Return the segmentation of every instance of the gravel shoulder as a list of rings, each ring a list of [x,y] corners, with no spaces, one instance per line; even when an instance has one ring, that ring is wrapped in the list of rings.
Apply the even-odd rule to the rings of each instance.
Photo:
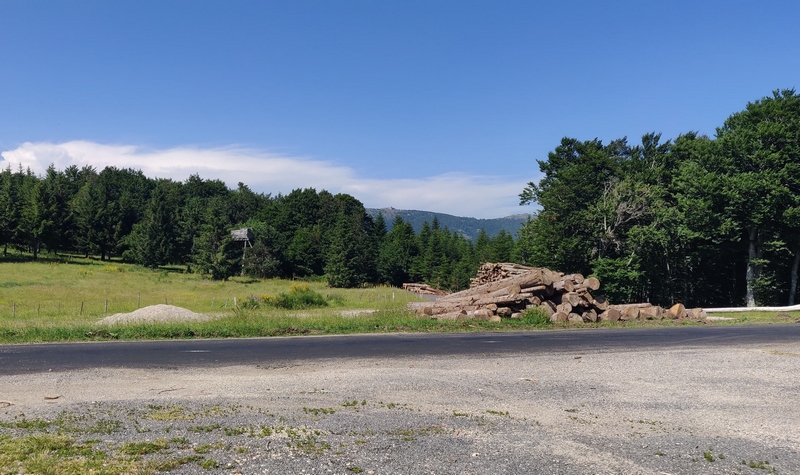
[[[149,370],[113,369],[0,377],[0,434],[21,435],[35,431],[62,432],[112,448],[131,441],[165,440],[169,447],[148,457],[189,455],[215,461],[217,469],[192,462],[182,465],[169,473],[308,473],[443,474],[506,473],[599,474],[800,473],[800,419],[797,408],[800,392],[800,347],[800,343],[702,349],[472,357],[321,360],[290,365],[178,370]],[[43,421],[38,426],[18,421]]]

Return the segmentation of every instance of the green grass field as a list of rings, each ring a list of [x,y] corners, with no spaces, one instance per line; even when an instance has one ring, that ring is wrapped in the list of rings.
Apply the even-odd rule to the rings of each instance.
[[[331,289],[322,281],[301,282],[275,279],[267,280],[236,278],[224,282],[208,280],[197,274],[185,273],[182,267],[163,268],[156,271],[118,262],[68,257],[51,258],[46,256],[34,262],[23,256],[15,254],[0,260],[0,343],[121,339],[202,338],[415,331],[419,332],[493,330],[614,326],[675,325],[672,321],[607,324],[538,324],[528,321],[508,320],[498,323],[475,321],[439,321],[417,316],[405,310],[406,302],[420,300],[415,295],[395,288],[379,287],[352,289]],[[146,324],[105,326],[97,323],[106,315],[130,312],[142,307],[164,303],[177,306],[215,317],[209,322]],[[262,305],[257,308],[247,308],[246,302],[254,300],[261,302],[290,293],[293,286],[307,287],[324,298],[327,305],[320,308],[285,309]],[[735,320],[718,321],[713,324],[787,323],[800,319],[800,312],[784,317],[753,312],[744,314],[725,314]],[[377,310],[371,314],[355,315],[349,310]]]

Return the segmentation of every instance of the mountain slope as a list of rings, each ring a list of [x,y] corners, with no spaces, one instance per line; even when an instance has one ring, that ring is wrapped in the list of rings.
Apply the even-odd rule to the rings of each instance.
[[[416,210],[403,210],[392,208],[373,209],[368,207],[367,213],[374,218],[381,212],[390,230],[393,221],[398,214],[403,220],[411,224],[415,231],[419,232],[424,222],[432,222],[434,217],[438,218],[441,227],[455,231],[472,240],[476,238],[480,229],[484,229],[491,238],[496,235],[502,230],[509,232],[516,237],[517,232],[530,215],[526,213],[492,219],[483,219],[454,216],[448,214]]]

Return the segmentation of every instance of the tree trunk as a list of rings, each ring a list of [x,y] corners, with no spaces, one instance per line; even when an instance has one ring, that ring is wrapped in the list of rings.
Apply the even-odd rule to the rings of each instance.
[[[796,291],[797,287],[798,279],[798,267],[800,267],[800,248],[795,248],[795,256],[792,267],[791,272],[791,279],[788,305],[791,306],[795,304]]]
[[[758,233],[756,228],[749,228],[749,235],[748,258],[746,274],[746,307],[755,307],[754,290],[755,281],[758,276],[758,265],[756,265],[757,253],[757,241]]]

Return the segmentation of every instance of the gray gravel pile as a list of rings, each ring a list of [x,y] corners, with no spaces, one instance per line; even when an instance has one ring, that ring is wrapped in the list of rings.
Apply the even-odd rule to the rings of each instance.
[[[163,304],[159,304],[141,308],[129,313],[118,313],[101,319],[98,323],[107,325],[124,324],[159,323],[191,321],[208,321],[211,317],[193,312],[187,309],[175,306]]]

